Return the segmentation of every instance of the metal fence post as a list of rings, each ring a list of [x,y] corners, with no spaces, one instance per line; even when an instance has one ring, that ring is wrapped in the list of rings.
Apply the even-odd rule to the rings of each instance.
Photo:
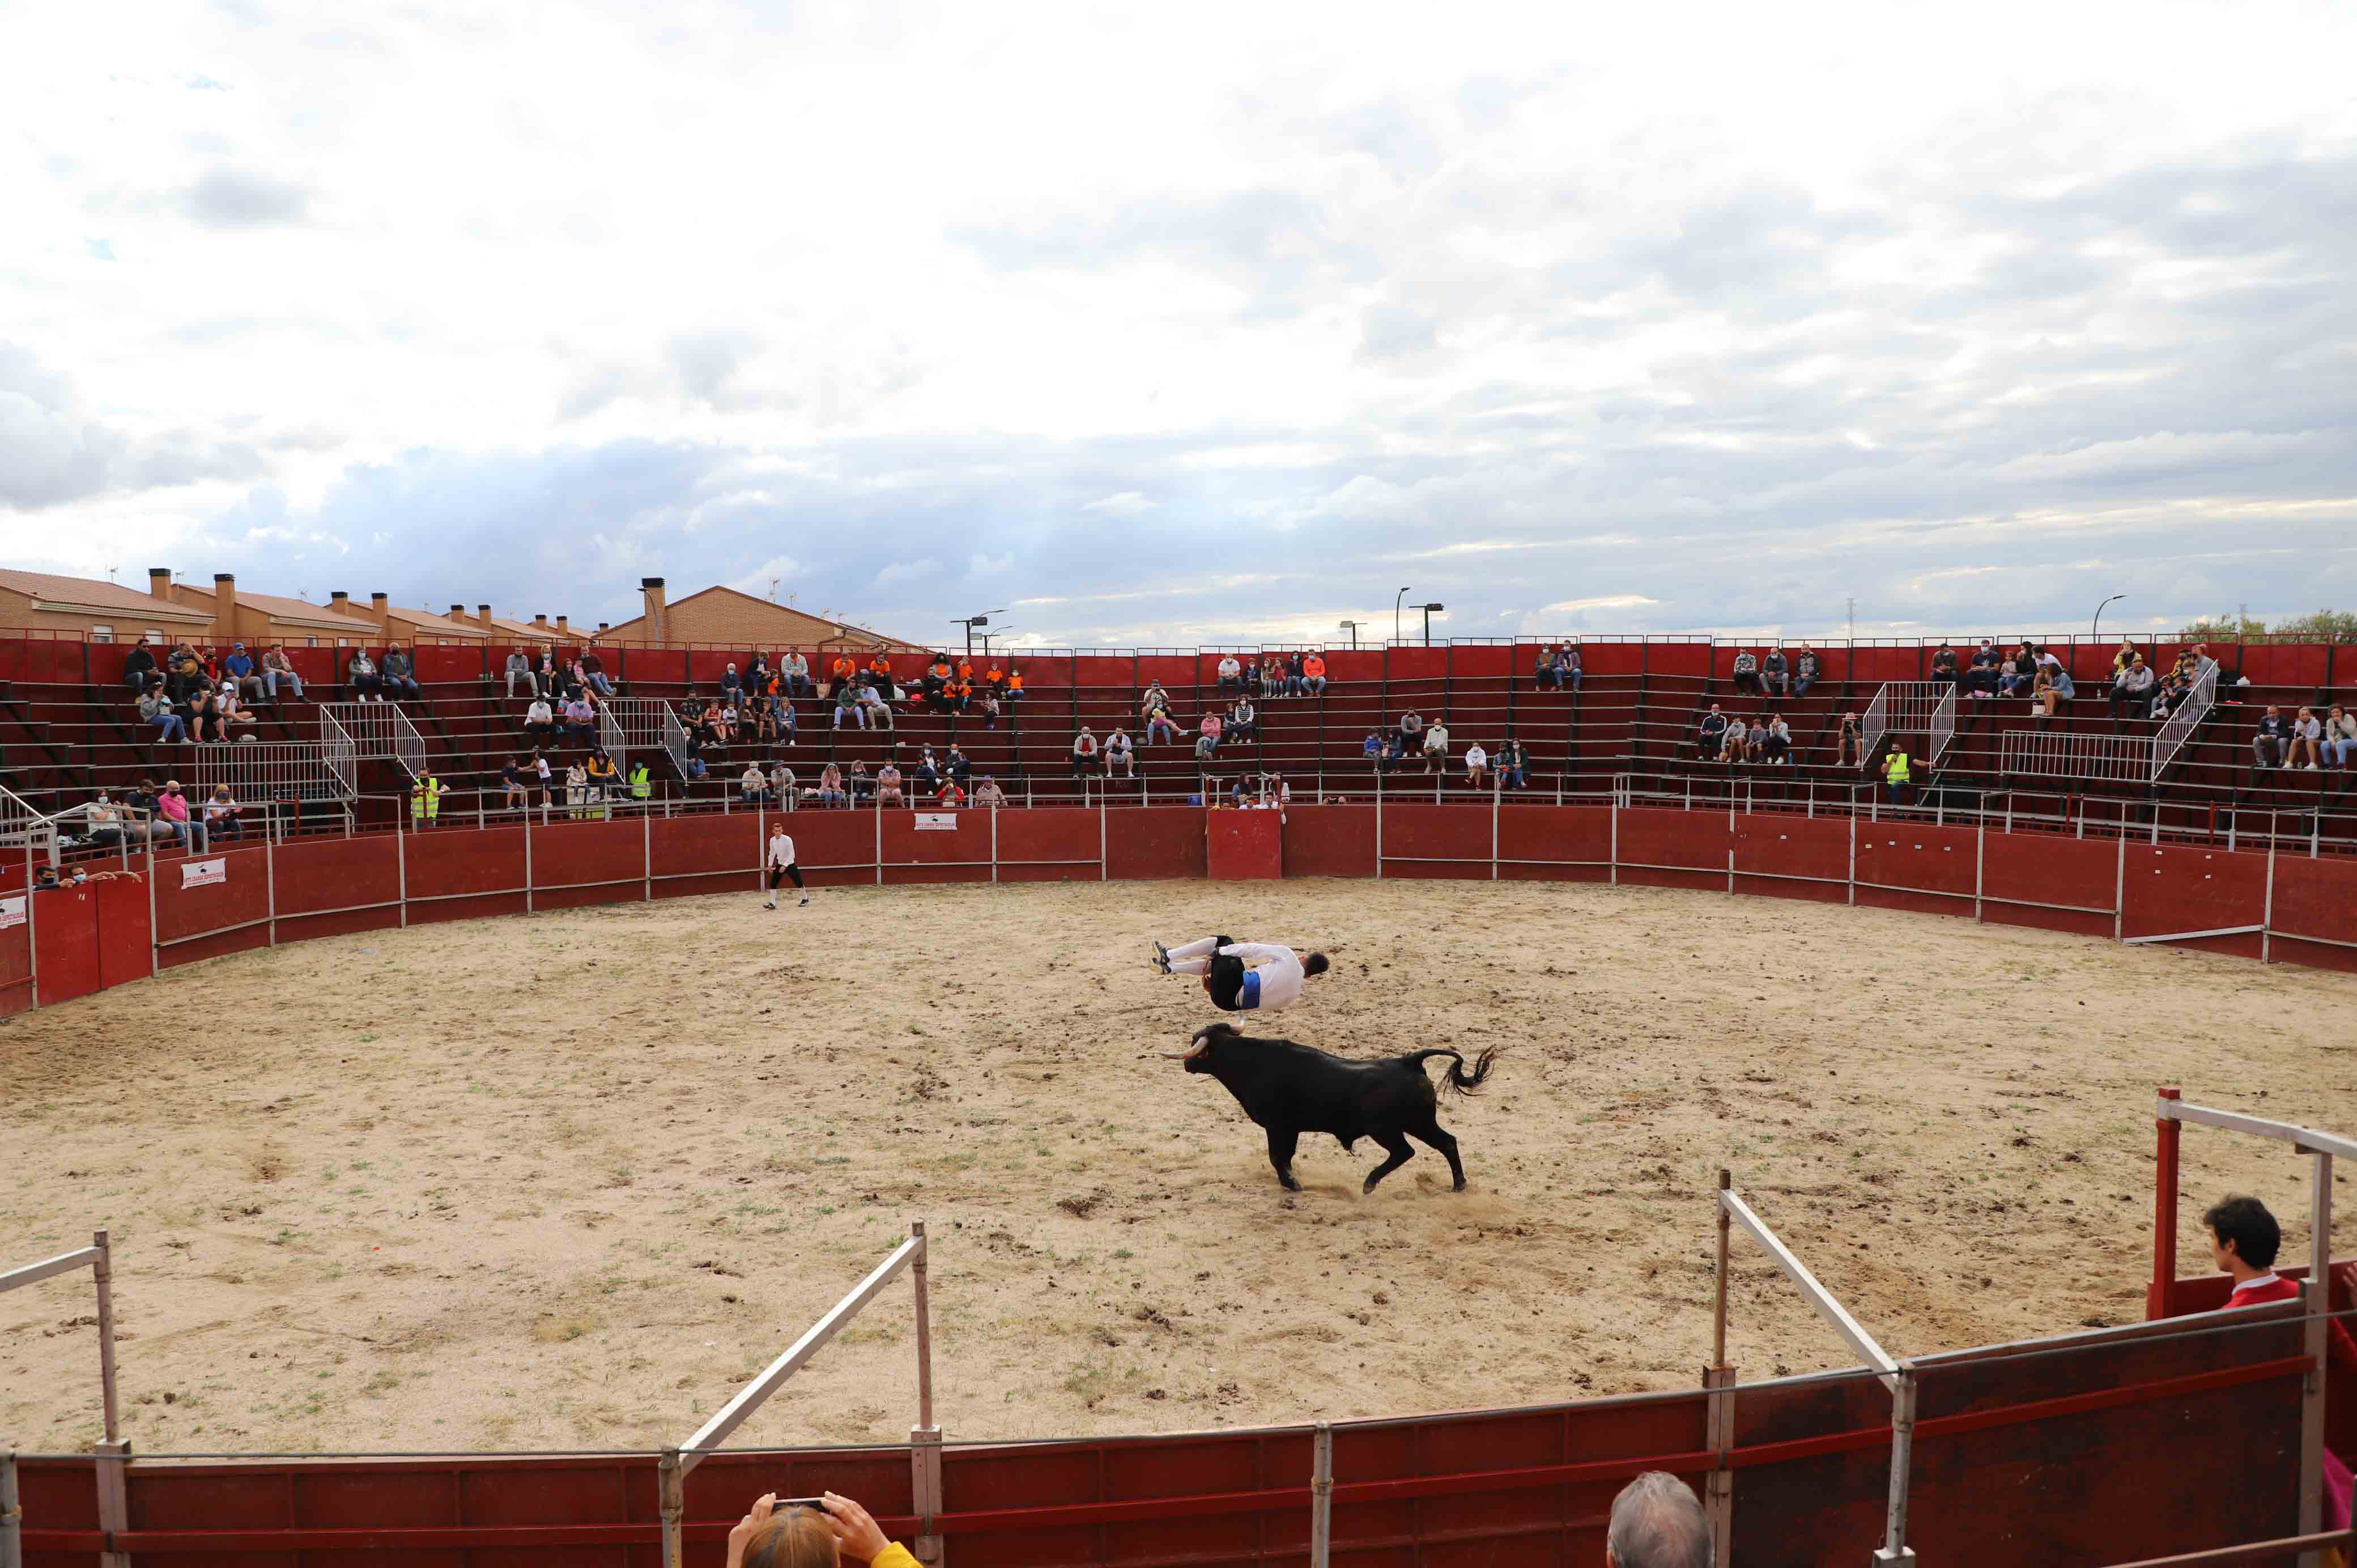
[[[2326,1407],[2326,1370],[2328,1362],[2331,1268],[2331,1229],[2333,1156],[2327,1153],[2312,1153],[2311,1194],[2311,1256],[2309,1278],[2303,1288],[2307,1314],[2304,1349],[2311,1363],[2303,1385],[2298,1530],[2304,1535],[2326,1529],[2321,1514]],[[2321,1563],[2321,1553],[2303,1553],[2302,1563]]]
[[[931,1328],[928,1282],[929,1252],[924,1221],[917,1220],[910,1223],[910,1236],[920,1243],[910,1266],[915,1321],[919,1406],[919,1421],[910,1433],[912,1509],[920,1522],[911,1554],[928,1564],[941,1561],[942,1542],[933,1527],[934,1518],[942,1509],[942,1431],[933,1415]]]
[[[16,1452],[13,1447],[0,1454],[0,1568],[22,1568],[21,1536],[21,1509],[17,1485]]]
[[[1901,1359],[1892,1391],[1892,1437],[1886,1521],[1886,1542],[1870,1559],[1877,1568],[1891,1568],[1916,1563],[1914,1550],[1905,1545],[1909,1498],[1908,1494],[1917,1391],[1913,1362]]]
[[[1330,1516],[1333,1482],[1332,1434],[1329,1423],[1321,1421],[1314,1426],[1309,1555],[1309,1568],[1329,1568],[1330,1551]]]
[[[1703,1376],[1706,1397],[1706,1442],[1717,1460],[1707,1477],[1705,1502],[1714,1541],[1713,1563],[1731,1563],[1732,1473],[1726,1457],[1734,1444],[1735,1390],[1738,1371],[1726,1361],[1729,1273],[1730,1217],[1723,1201],[1717,1207],[1713,1356]],[[1720,1168],[1717,1186],[1723,1193],[1731,1187],[1731,1171]]]
[[[682,1544],[683,1511],[683,1480],[681,1471],[680,1450],[675,1446],[663,1449],[658,1464],[658,1501],[663,1568],[682,1568]]]

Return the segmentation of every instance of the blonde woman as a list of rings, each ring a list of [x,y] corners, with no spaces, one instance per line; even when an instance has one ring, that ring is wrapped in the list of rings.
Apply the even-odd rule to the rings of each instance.
[[[2050,672],[2047,667],[2040,665],[2036,671],[2030,699],[2036,716],[2042,718],[2053,716],[2056,711],[2058,696]]]
[[[855,1500],[829,1492],[810,1503],[793,1502],[780,1508],[774,1494],[764,1494],[729,1533],[726,1568],[835,1568],[845,1561],[869,1564],[871,1568],[919,1568],[907,1549],[888,1540],[865,1509]]]

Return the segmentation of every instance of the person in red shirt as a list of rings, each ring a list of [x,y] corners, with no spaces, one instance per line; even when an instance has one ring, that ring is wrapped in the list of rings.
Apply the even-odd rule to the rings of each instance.
[[[2254,1197],[2233,1196],[2222,1200],[2203,1214],[2216,1267],[2233,1276],[2235,1287],[2225,1305],[2235,1308],[2297,1299],[2301,1287],[2272,1272],[2281,1240],[2279,1225],[2266,1206]],[[2349,1529],[2355,1483],[2349,1466],[2328,1448],[2324,1455],[2325,1516],[2328,1529]],[[2357,1345],[2345,1324],[2336,1318],[2328,1325],[2328,1361],[2334,1368],[2357,1371]]]

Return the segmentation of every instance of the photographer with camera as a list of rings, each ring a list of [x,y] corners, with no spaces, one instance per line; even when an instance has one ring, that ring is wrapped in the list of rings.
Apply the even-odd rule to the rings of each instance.
[[[834,1568],[845,1560],[869,1564],[871,1568],[919,1568],[916,1561],[903,1546],[888,1541],[867,1511],[855,1500],[829,1492],[818,1498],[779,1500],[773,1493],[762,1496],[728,1534],[726,1568]]]

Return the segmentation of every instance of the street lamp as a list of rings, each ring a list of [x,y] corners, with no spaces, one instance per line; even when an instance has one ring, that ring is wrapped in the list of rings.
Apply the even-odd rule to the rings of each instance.
[[[2111,603],[2115,602],[2126,597],[2126,594],[2116,594],[2102,601],[2097,607],[2091,628],[2091,641],[2099,641],[2100,618],[2104,609]]]
[[[990,615],[1006,613],[1002,609],[966,618],[953,618],[951,624],[960,625],[965,628],[966,651],[969,659],[973,651],[973,638],[974,628],[990,625]],[[985,653],[988,640],[985,637]]]
[[[1363,623],[1356,620],[1345,619],[1339,623],[1338,628],[1351,633],[1352,650],[1356,650],[1358,646],[1357,631]]]
[[[1400,639],[1399,625],[1401,603],[1409,588],[1404,585],[1398,591],[1395,600],[1394,623],[1394,637],[1393,640],[1395,645]]]
[[[1430,602],[1418,607],[1424,614],[1424,644],[1428,647],[1430,643],[1430,619],[1433,613],[1445,610],[1445,605],[1439,602]]]

